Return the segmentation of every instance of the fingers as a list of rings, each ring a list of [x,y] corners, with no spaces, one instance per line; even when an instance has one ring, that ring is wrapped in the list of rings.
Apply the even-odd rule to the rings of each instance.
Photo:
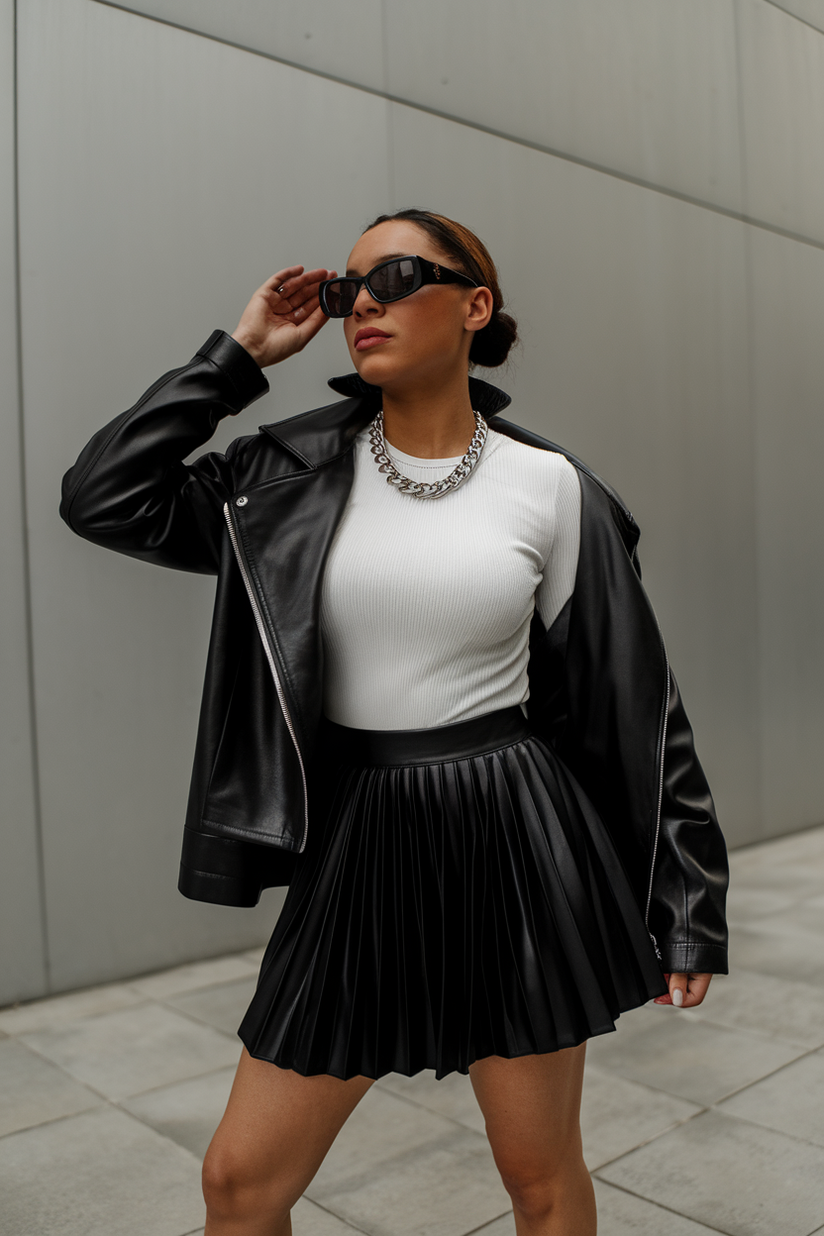
[[[330,319],[325,315],[317,302],[315,307],[299,325],[299,332],[301,339],[301,347],[305,346]]]
[[[334,277],[334,273],[324,268],[308,271],[298,268],[300,273],[286,276],[281,283],[271,286],[284,272],[279,272],[268,281],[261,290],[272,313],[280,317],[287,317],[297,324],[313,313],[319,303],[318,299],[320,282],[329,277]]]
[[[694,1008],[702,1002],[709,986],[712,975],[700,973],[674,973],[663,975],[668,983],[669,991],[667,995],[656,998],[654,1002],[661,1005],[671,1005],[678,1008]]]
[[[277,363],[303,349],[328,320],[319,307],[319,284],[324,278],[334,277],[335,272],[322,267],[306,271],[302,265],[293,265],[277,271],[255,292],[243,313],[233,337],[245,347],[262,368]]]
[[[302,292],[305,288],[313,286],[316,288],[320,281],[330,276],[333,272],[329,272],[326,268],[317,268],[307,271],[299,265],[285,268],[271,276],[258,290],[264,295],[291,299]]]

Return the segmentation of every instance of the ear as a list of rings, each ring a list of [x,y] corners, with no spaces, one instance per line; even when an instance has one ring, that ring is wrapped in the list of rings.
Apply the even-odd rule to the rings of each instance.
[[[480,287],[473,290],[471,296],[467,301],[464,325],[466,330],[473,332],[483,329],[490,321],[493,311],[493,295],[487,287]]]

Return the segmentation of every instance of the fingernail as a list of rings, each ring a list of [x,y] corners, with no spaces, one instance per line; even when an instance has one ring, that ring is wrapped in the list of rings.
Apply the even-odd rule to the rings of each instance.
[[[676,988],[672,994],[672,1002],[675,1007],[683,1007],[684,994],[681,988]]]

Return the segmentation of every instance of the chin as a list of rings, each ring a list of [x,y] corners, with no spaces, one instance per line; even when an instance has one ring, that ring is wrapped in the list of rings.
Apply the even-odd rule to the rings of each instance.
[[[352,359],[359,376],[367,383],[377,386],[382,386],[387,382],[402,380],[408,366],[399,366],[396,360],[369,353],[355,353]]]

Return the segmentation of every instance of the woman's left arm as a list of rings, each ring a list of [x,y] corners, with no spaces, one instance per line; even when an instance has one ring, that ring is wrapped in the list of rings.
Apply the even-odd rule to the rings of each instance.
[[[727,972],[727,934],[724,906],[728,875],[726,849],[707,781],[696,753],[692,733],[667,656],[653,609],[641,582],[636,553],[638,526],[614,494],[595,477],[581,470],[581,522],[580,551],[573,597],[549,630],[531,676],[535,698],[533,712],[595,804],[618,846],[665,974],[671,975],[671,990],[681,989],[685,1007],[699,1003],[708,981],[700,976]],[[564,686],[560,696],[555,686],[561,675]]]

